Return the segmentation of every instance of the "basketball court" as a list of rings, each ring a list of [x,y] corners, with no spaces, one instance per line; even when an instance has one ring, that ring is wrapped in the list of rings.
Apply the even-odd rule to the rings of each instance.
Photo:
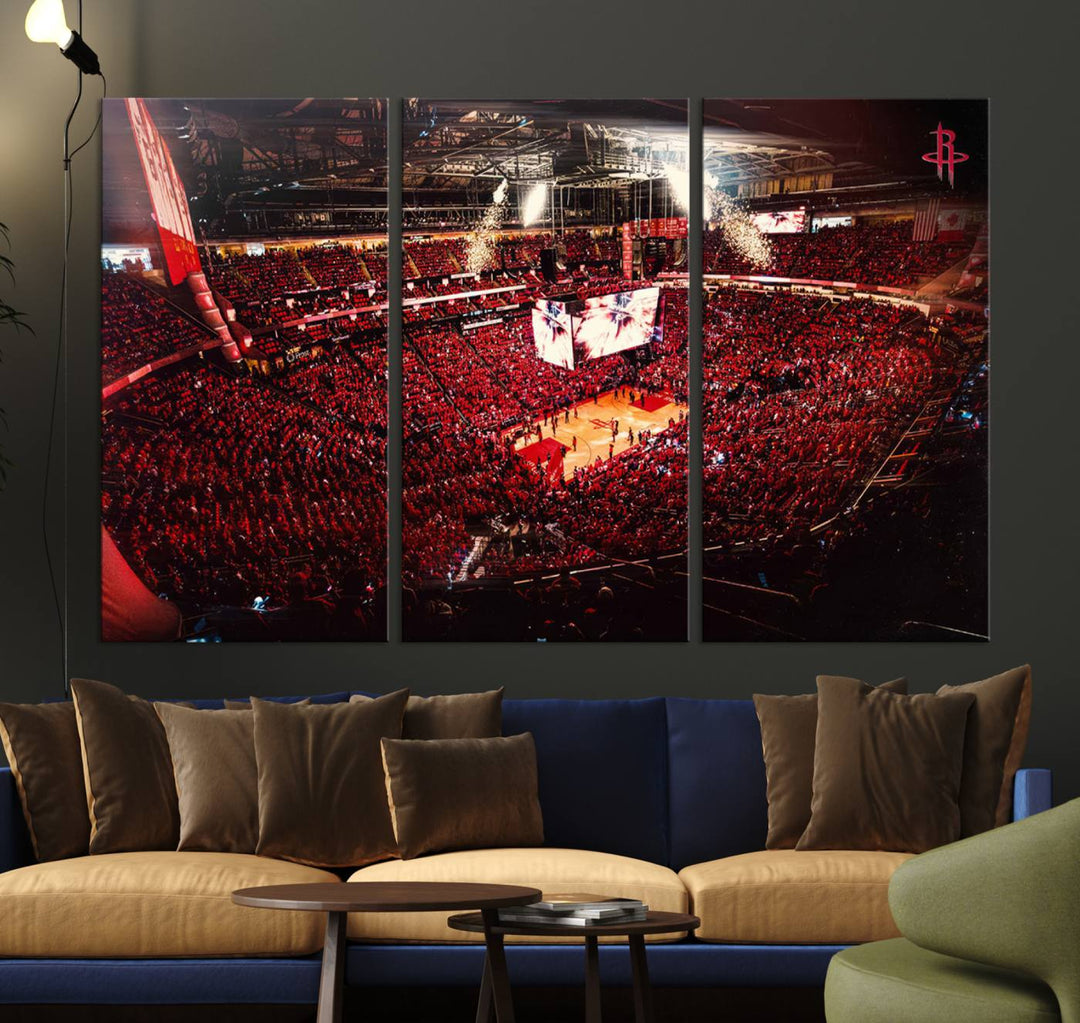
[[[563,446],[561,463],[563,479],[572,478],[574,470],[610,458],[613,422],[618,421],[618,432],[612,453],[617,456],[640,443],[641,432],[651,430],[655,434],[668,428],[670,420],[679,421],[680,413],[685,414],[688,408],[665,396],[647,395],[641,404],[631,404],[625,389],[618,398],[612,390],[600,395],[597,401],[585,401],[570,411],[569,420],[561,412],[553,432],[550,423],[542,426],[542,438],[538,440],[535,433],[515,440],[515,450],[525,458],[550,466],[551,473],[556,473],[559,459],[559,444]],[[628,431],[632,431],[633,438],[631,442]]]

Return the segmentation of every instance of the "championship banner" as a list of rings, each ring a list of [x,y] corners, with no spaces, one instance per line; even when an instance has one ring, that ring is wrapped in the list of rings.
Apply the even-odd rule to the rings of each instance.
[[[631,280],[633,276],[633,225],[627,222],[622,225],[622,271],[625,279]]]
[[[688,217],[662,217],[649,219],[640,219],[624,224],[624,234],[629,227],[632,237],[638,238],[661,237],[671,239],[684,238],[688,237]]]
[[[165,259],[169,283],[175,285],[184,280],[189,272],[201,270],[201,266],[185,190],[166,145],[155,125],[143,100],[139,98],[128,98],[124,100],[150,199],[153,216],[156,223]]]

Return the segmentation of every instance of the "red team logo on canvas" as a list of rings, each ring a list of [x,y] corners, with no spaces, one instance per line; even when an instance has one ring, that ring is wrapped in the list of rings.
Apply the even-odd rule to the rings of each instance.
[[[956,133],[949,129],[944,129],[940,121],[938,125],[930,134],[936,137],[937,145],[936,150],[922,155],[922,160],[930,163],[936,166],[939,180],[943,178],[943,172],[947,169],[950,187],[954,186],[954,173],[955,165],[969,160],[969,155],[955,150]]]

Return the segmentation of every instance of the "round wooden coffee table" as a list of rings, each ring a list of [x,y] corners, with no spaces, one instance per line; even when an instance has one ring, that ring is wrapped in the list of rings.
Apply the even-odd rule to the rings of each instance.
[[[607,936],[628,937],[632,965],[635,1023],[652,1023],[653,1016],[651,991],[644,937],[648,935],[692,931],[700,926],[700,919],[689,914],[649,911],[644,920],[584,926],[549,924],[502,923],[494,909],[481,913],[473,913],[451,916],[447,925],[456,930],[484,933],[487,953],[476,1019],[478,1023],[488,1023],[494,1007],[497,1023],[512,1021],[513,1015],[503,942],[504,936],[571,936],[584,938],[586,966],[585,975],[586,1023],[601,1023],[601,1006],[598,938]]]
[[[416,912],[479,909],[478,918],[496,923],[498,908],[529,904],[542,897],[538,889],[511,885],[409,882],[341,882],[266,886],[237,890],[232,893],[232,900],[240,906],[328,913],[321,971],[317,1023],[341,1023],[343,1006],[343,988],[348,912]],[[500,959],[500,970],[505,978],[505,959]],[[500,1017],[501,1023],[512,1020],[512,1016]],[[507,999],[509,985],[504,985]]]

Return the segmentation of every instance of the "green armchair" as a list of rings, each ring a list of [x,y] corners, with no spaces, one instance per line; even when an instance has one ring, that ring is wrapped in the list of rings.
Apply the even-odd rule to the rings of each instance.
[[[832,959],[824,988],[827,1023],[1080,1023],[1080,799],[1057,808],[914,858],[896,870],[889,888],[890,908],[903,938],[848,948]]]

